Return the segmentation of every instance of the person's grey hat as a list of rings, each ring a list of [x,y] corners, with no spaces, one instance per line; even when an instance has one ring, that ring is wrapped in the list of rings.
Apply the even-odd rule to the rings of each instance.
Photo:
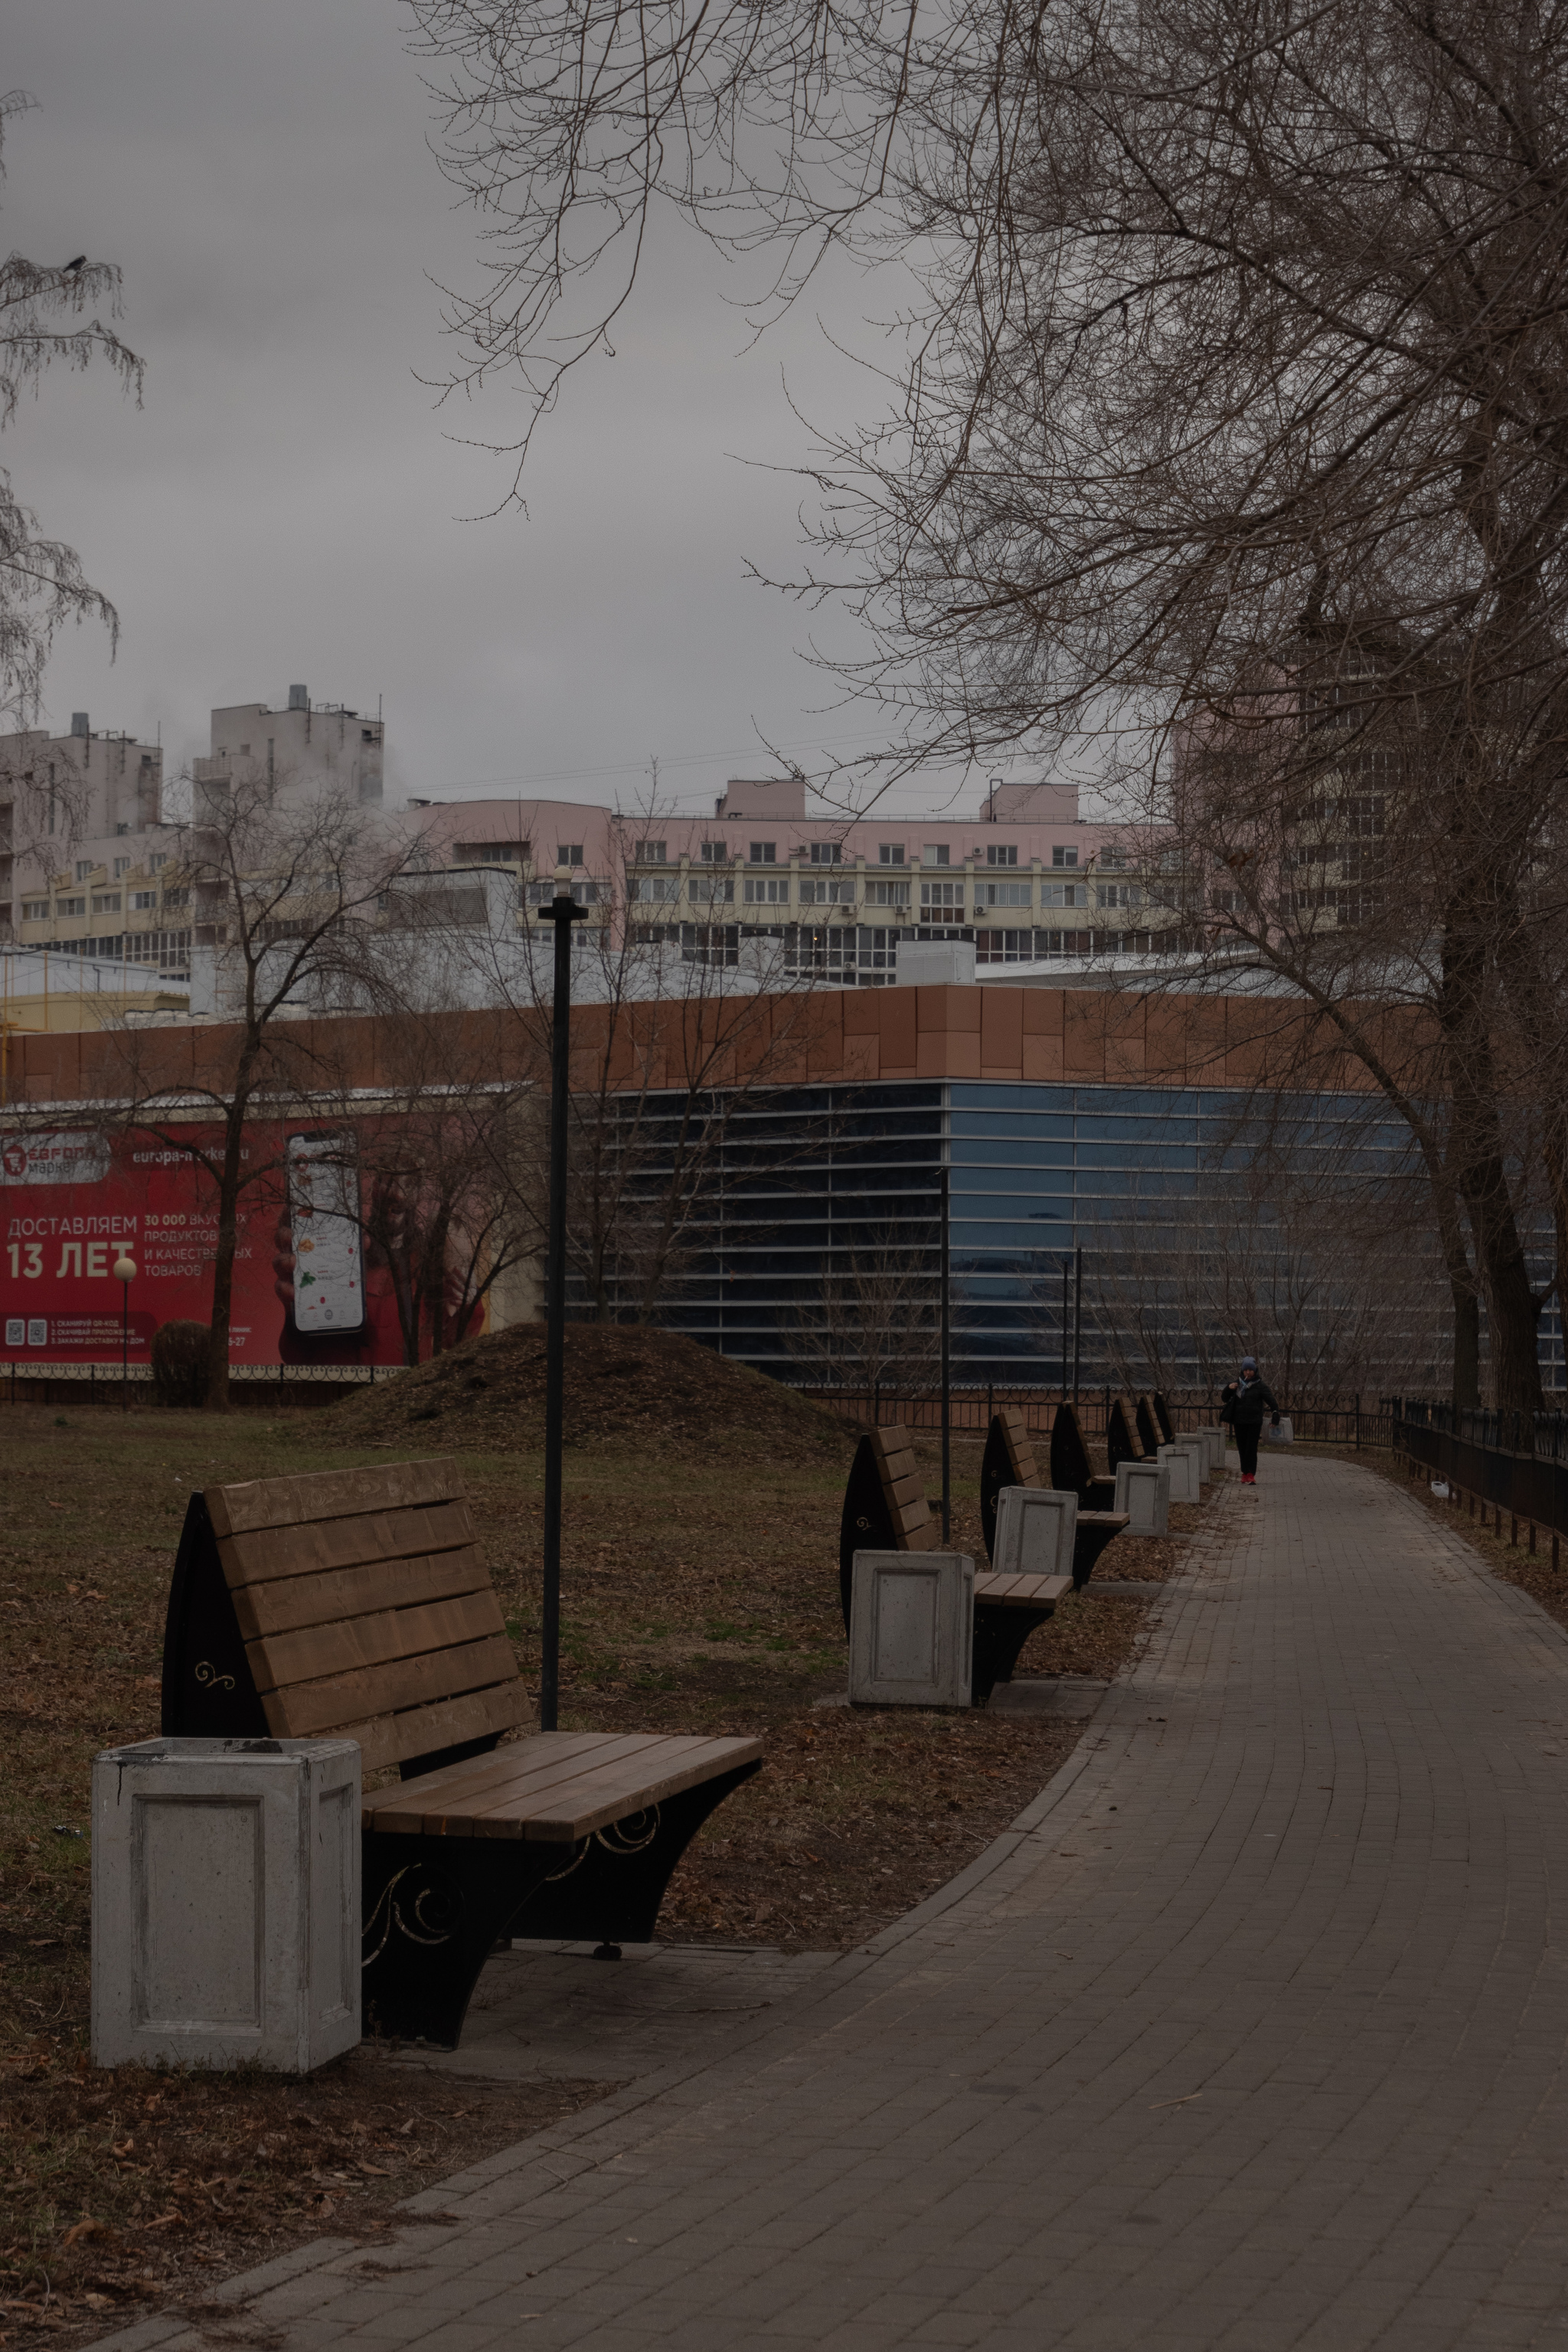
[[[1241,1370],[1256,1370],[1258,1368],[1256,1357],[1247,1356],[1241,1360]]]

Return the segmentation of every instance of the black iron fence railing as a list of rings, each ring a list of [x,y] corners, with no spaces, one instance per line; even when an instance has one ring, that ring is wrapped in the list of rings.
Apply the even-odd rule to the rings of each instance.
[[[1538,1528],[1550,1534],[1552,1569],[1558,1568],[1562,1538],[1568,1535],[1568,1417],[1553,1412],[1533,1414],[1484,1408],[1466,1409],[1435,1400],[1388,1400],[1394,1450],[1415,1470],[1426,1469],[1457,1507],[1501,1532],[1506,1520],[1510,1542],[1520,1542],[1521,1528],[1529,1549],[1534,1552]]]
[[[880,1425],[900,1422],[913,1431],[940,1431],[943,1404],[940,1389],[790,1383],[804,1393],[846,1415]],[[1047,1437],[1064,1396],[1061,1390],[973,1384],[949,1390],[950,1429],[956,1434],[984,1435],[995,1411],[1005,1405],[1020,1412],[1031,1434]],[[1391,1423],[1386,1404],[1374,1408],[1355,1399],[1336,1403],[1289,1408],[1296,1440],[1345,1445],[1357,1451],[1391,1444]],[[1165,1395],[1173,1427],[1182,1432],[1216,1423],[1220,1411],[1217,1397],[1192,1392]],[[1086,1437],[1104,1438],[1112,1391],[1097,1389],[1080,1391],[1076,1408]]]

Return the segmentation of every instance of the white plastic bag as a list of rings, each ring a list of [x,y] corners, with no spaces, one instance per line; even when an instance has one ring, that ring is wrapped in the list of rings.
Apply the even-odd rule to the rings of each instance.
[[[1293,1443],[1293,1429],[1291,1418],[1288,1415],[1282,1415],[1277,1423],[1267,1421],[1263,1424],[1261,1433],[1264,1440],[1268,1444],[1288,1445]]]

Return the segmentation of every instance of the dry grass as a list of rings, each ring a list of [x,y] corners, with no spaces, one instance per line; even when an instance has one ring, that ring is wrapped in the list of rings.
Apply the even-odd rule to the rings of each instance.
[[[0,1797],[0,2330],[100,2326],[110,2309],[146,2294],[185,2294],[312,2231],[385,2227],[384,2209],[416,2179],[452,2169],[595,2093],[573,2083],[472,2093],[390,2066],[370,2047],[306,2084],[238,2075],[104,2076],[88,2064],[89,1761],[98,1749],[156,1734],[163,1610],[174,1545],[190,1490],[229,1480],[389,1459],[384,1439],[342,1443],[337,1413],[238,1417],[16,1409],[0,1421],[0,1640],[7,1769]],[[845,1645],[837,1592],[837,1525],[852,1438],[793,1423],[790,1444],[771,1452],[763,1433],[637,1444],[607,1435],[567,1454],[563,1724],[761,1732],[768,1743],[765,1769],[716,1815],[677,1873],[660,1933],[836,1950],[865,1939],[962,1869],[1045,1783],[1071,1749],[1079,1727],[1048,1719],[853,1712],[814,1703],[845,1683]],[[516,1445],[458,1455],[525,1674],[536,1670],[541,1465],[533,1429],[521,1426]],[[1110,1677],[1135,1649],[1144,1611],[1089,1589],[1031,1640],[1018,1671]],[[955,1446],[955,1542],[979,1555],[978,1444]],[[1103,1558],[1101,1574],[1155,1578],[1173,1565],[1175,1548],[1122,1541]],[[934,1492],[937,1452],[920,1449]]]

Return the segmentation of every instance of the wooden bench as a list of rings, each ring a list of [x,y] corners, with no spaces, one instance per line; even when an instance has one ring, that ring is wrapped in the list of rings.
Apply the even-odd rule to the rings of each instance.
[[[238,1738],[350,1737],[360,1744],[365,1774],[395,1764],[403,1784],[366,1791],[363,1801],[364,2021],[388,2033],[456,2047],[474,1984],[497,1939],[508,1935],[592,1941],[610,1958],[622,1942],[649,1939],[673,1869],[704,1818],[761,1765],[755,1739],[552,1732],[497,1744],[534,1716],[454,1466],[439,1460],[268,1479],[191,1496],[166,1614],[162,1714],[164,1736]]]
[[[1175,1442],[1175,1432],[1166,1401],[1163,1393],[1158,1391],[1150,1393],[1149,1401],[1160,1434],[1160,1442],[1167,1444]]]
[[[872,1430],[861,1438],[850,1470],[841,1519],[840,1549],[841,1603],[847,1633],[850,1621],[854,1555],[857,1550],[930,1550],[942,1549],[941,1528],[924,1495],[908,1432],[898,1424]],[[984,1704],[998,1681],[1008,1681],[1029,1634],[1053,1614],[1058,1600],[1072,1588],[1073,1579],[976,1574],[971,1688],[973,1704]]]
[[[1137,1410],[1131,1396],[1118,1395],[1110,1399],[1107,1414],[1107,1439],[1106,1447],[1108,1465],[1113,1481],[1120,1464],[1124,1461],[1141,1462],[1155,1458],[1155,1449],[1145,1445]]]
[[[1044,1486],[1023,1414],[1016,1408],[1004,1408],[992,1418],[982,1464],[981,1486],[982,1522],[988,1555],[994,1552],[998,1498],[1003,1488],[1016,1486],[1039,1489]],[[1072,1576],[1074,1589],[1081,1589],[1089,1580],[1097,1561],[1108,1544],[1130,1524],[1130,1516],[1104,1508],[1084,1509],[1082,1490],[1053,1475],[1048,1483],[1052,1488],[1079,1493]]]
[[[1146,1459],[1156,1459],[1160,1444],[1170,1442],[1164,1435],[1155,1412],[1153,1401],[1146,1392],[1136,1399],[1135,1411],[1137,1430]]]

